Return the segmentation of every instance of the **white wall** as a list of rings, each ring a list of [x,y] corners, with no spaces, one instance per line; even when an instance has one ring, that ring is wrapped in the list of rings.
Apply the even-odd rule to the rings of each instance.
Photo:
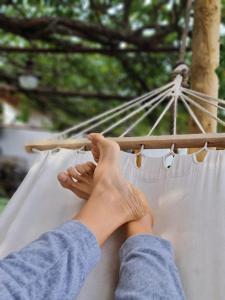
[[[34,129],[30,129],[21,127],[12,127],[8,126],[10,127],[4,127],[0,129],[0,155],[4,155],[18,157],[23,159],[27,161],[28,165],[30,167],[36,158],[37,154],[33,153],[29,154],[25,151],[24,145],[30,141],[46,139],[51,136],[51,133],[44,131]]]

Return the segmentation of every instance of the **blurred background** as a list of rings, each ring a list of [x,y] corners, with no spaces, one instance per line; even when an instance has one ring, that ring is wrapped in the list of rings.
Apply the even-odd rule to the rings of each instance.
[[[177,61],[184,21],[186,1],[179,0],[83,0],[79,1],[59,0],[16,0],[12,1],[0,1],[0,137],[0,210],[12,195],[22,180],[35,159],[35,154],[26,154],[24,150],[24,144],[31,140],[47,138],[54,132],[58,132],[106,110],[164,84],[171,80],[171,73]],[[225,14],[225,0],[222,4],[221,37],[221,55],[220,66],[217,70],[220,82],[220,97],[225,99],[225,30],[224,26]],[[129,135],[145,135],[150,127],[154,122],[162,109],[160,106],[146,119],[133,130]],[[178,117],[178,133],[188,132],[188,116],[181,106]],[[154,134],[170,133],[171,113],[168,113]],[[191,65],[191,46],[193,22],[193,10],[192,8],[186,56],[186,62]],[[109,134],[117,135],[129,125],[130,121]]]

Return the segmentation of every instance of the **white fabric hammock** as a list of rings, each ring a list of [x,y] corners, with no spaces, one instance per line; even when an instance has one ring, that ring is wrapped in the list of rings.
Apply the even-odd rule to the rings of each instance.
[[[191,300],[209,300],[213,299],[220,300],[224,299],[225,291],[225,210],[225,151],[217,151],[209,150],[203,163],[196,162],[195,155],[176,155],[170,168],[165,168],[165,157],[144,157],[141,169],[136,167],[136,157],[132,154],[121,152],[121,167],[126,178],[146,193],[155,215],[155,234],[171,241],[174,247],[176,260],[187,298]],[[72,165],[92,159],[91,153],[71,150],[60,150],[58,153],[43,152],[36,163],[32,168],[0,217],[0,256],[3,257],[12,251],[19,249],[38,237],[39,235],[71,218],[82,207],[83,201],[77,198],[70,192],[62,188],[57,181],[57,173]],[[103,256],[101,261],[89,276],[79,296],[79,300],[115,299],[113,295],[118,277],[118,249],[124,239],[118,231],[103,247]]]

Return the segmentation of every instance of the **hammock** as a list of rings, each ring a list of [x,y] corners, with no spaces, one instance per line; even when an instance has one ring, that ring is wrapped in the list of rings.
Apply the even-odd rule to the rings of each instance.
[[[168,154],[161,157],[147,157],[147,150],[141,149],[142,157],[142,165],[139,169],[136,164],[136,155],[121,151],[121,158],[120,165],[124,176],[146,194],[150,205],[153,209],[155,217],[155,224],[154,233],[171,241],[174,246],[176,262],[181,276],[187,298],[193,300],[203,299],[208,300],[215,299],[219,300],[224,298],[225,290],[224,278],[225,270],[225,240],[224,221],[225,203],[224,199],[225,187],[225,151],[208,150],[207,142],[211,145],[215,145],[215,140],[225,147],[225,134],[208,136],[188,102],[204,111],[205,109],[195,99],[206,101],[224,111],[225,100],[216,99],[188,89],[182,86],[182,77],[179,73],[172,82],[147,94],[97,116],[59,134],[51,141],[29,145],[29,149],[38,148],[42,150],[60,147],[60,151],[51,150],[39,151],[39,157],[34,165],[0,217],[0,257],[4,257],[12,251],[20,249],[35,239],[42,233],[52,229],[67,220],[73,217],[81,208],[83,201],[61,187],[57,180],[57,174],[70,166],[92,160],[91,152],[78,149],[62,149],[63,147],[80,148],[84,146],[88,146],[88,142],[73,139],[70,144],[62,138],[75,131],[74,137],[82,136],[99,125],[113,119],[113,115],[135,108],[121,119],[104,129],[103,134],[108,132],[143,109],[148,108],[143,115],[130,125],[122,135],[126,135],[131,130],[158,105],[167,99],[167,104],[149,132],[150,136],[172,104],[179,101],[184,104],[190,114],[202,132],[202,139],[197,138],[204,147],[200,151],[206,151],[206,159],[201,163],[197,161],[196,154],[182,155],[175,154],[173,148],[181,144],[178,138],[169,151],[173,158],[171,167],[167,169],[167,162]],[[101,261],[89,276],[78,299],[85,300],[114,299],[114,292],[118,277],[118,252],[123,240],[121,232],[117,231],[106,243],[103,249],[103,256]],[[209,112],[210,116],[224,125],[224,121],[216,117]],[[176,121],[174,120],[174,128],[172,137],[176,137]],[[174,140],[170,138],[164,144],[165,148]],[[148,146],[147,140],[141,137],[143,144]],[[187,138],[186,143],[193,142],[191,138]],[[155,148],[159,143],[160,139],[156,139]],[[120,144],[126,149],[130,145]],[[186,146],[183,137],[182,145]],[[132,146],[136,143],[133,139]]]
[[[18,250],[37,238],[40,234],[53,228],[71,218],[79,211],[83,204],[82,200],[60,186],[57,180],[57,174],[70,166],[92,160],[91,152],[81,150],[90,146],[86,139],[79,139],[100,125],[107,125],[102,133],[106,134],[121,124],[143,112],[121,135],[118,141],[123,149],[129,149],[140,148],[142,156],[142,165],[140,169],[136,165],[136,155],[121,151],[120,164],[124,176],[146,194],[155,216],[154,233],[170,241],[174,244],[176,262],[180,273],[187,299],[194,300],[224,299],[225,291],[225,220],[225,183],[225,151],[208,150],[208,146],[218,146],[225,147],[225,134],[207,135],[192,107],[199,109],[225,127],[225,122],[203,107],[200,103],[207,103],[224,112],[225,101],[221,99],[216,99],[201,93],[188,89],[182,84],[186,73],[186,66],[180,66],[176,69],[178,73],[173,81],[162,87],[83,122],[55,136],[49,141],[34,143],[27,145],[27,151],[33,151],[46,150],[39,153],[39,157],[34,165],[0,217],[0,257],[4,257],[12,251]],[[80,300],[114,299],[114,292],[118,277],[118,250],[123,240],[122,233],[118,230],[104,245],[102,259],[89,276],[78,298]],[[202,135],[184,137],[177,135],[177,111],[178,103],[182,103],[202,133]],[[145,137],[135,138],[126,137],[131,131],[159,105],[166,103],[165,107]],[[174,110],[173,125],[173,135],[169,137],[158,138],[150,136],[168,111],[173,106]],[[180,155],[174,153],[173,148],[190,147],[190,145],[200,147],[207,152],[205,159],[202,163],[197,161],[196,154]],[[148,157],[144,148],[171,148],[169,153],[173,156],[171,168],[167,167],[168,154],[161,157]],[[119,116],[123,117],[107,126],[110,121]],[[72,140],[64,140],[68,135],[72,136]],[[60,151],[51,151],[60,147]]]
[[[190,90],[183,86],[185,75],[186,65],[181,65],[175,70],[177,74],[174,80],[162,87],[83,122],[55,136],[51,140],[28,145],[27,150],[40,152],[38,159],[0,217],[0,258],[13,251],[20,249],[35,239],[42,233],[51,229],[71,218],[78,212],[83,204],[83,200],[76,197],[70,192],[62,188],[57,181],[57,174],[70,166],[92,160],[91,152],[81,150],[90,144],[80,137],[109,121],[113,121],[115,117],[122,116],[122,118],[107,126],[102,133],[107,133],[144,110],[143,114],[139,117],[123,132],[118,140],[123,150],[141,146],[142,160],[141,168],[136,167],[136,155],[121,151],[121,158],[120,165],[124,176],[146,194],[150,205],[153,209],[155,216],[155,234],[171,241],[175,249],[175,257],[184,287],[187,299],[196,300],[203,299],[208,300],[215,299],[219,300],[224,298],[225,290],[224,276],[225,272],[225,239],[224,222],[225,204],[224,198],[225,190],[225,151],[208,150],[208,146],[225,146],[225,134],[219,134],[207,135],[192,107],[199,109],[225,127],[225,122],[220,118],[215,116],[200,104],[204,102],[217,107],[220,111],[225,111],[225,101],[221,99],[216,99],[195,91]],[[106,243],[103,249],[103,256],[101,261],[89,276],[78,299],[85,300],[114,299],[114,292],[118,277],[118,251],[123,239],[121,232],[117,231]],[[203,135],[184,137],[177,135],[177,109],[178,103],[183,103]],[[147,137],[131,138],[125,136],[159,105],[166,102],[165,107],[149,131]],[[173,135],[167,139],[158,137],[149,138],[172,105],[174,109],[173,128]],[[174,147],[187,147],[195,144],[207,152],[204,162],[199,163],[196,158],[196,154],[186,155],[174,155]],[[167,155],[158,158],[146,157],[146,152],[142,148],[168,148],[169,144],[171,148],[169,153],[174,156],[171,168],[167,168]],[[64,139],[70,134],[74,138],[68,141]],[[53,150],[60,147],[60,151]]]
[[[154,233],[171,241],[174,246],[176,262],[181,276],[187,298],[193,300],[203,299],[208,300],[215,299],[220,300],[224,299],[225,289],[224,279],[225,269],[225,238],[224,223],[225,203],[224,199],[225,191],[225,151],[208,150],[204,162],[200,163],[196,160],[196,155],[176,155],[170,168],[166,167],[166,155],[162,157],[146,157],[144,151],[142,167],[136,168],[136,155],[129,153],[121,152],[121,159],[120,163],[124,176],[143,191],[147,196],[155,216],[155,224]],[[42,233],[53,228],[74,216],[83,204],[82,200],[76,197],[69,191],[62,188],[57,181],[57,173],[72,165],[92,159],[91,152],[62,149],[58,152],[52,153],[48,151],[40,153],[40,156],[0,217],[0,256],[3,257],[12,251],[20,249],[35,239]],[[85,300],[114,299],[114,292],[118,277],[118,250],[123,238],[118,230],[105,244],[101,261],[89,276],[78,299]]]

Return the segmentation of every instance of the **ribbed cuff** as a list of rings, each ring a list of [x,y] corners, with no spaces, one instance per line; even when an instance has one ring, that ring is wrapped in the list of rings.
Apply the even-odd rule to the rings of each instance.
[[[137,249],[149,249],[153,251],[159,252],[163,255],[168,257],[173,258],[173,250],[170,242],[166,240],[156,236],[149,234],[138,234],[128,238],[123,244],[120,249],[120,256],[122,257],[129,253],[131,251]]]

